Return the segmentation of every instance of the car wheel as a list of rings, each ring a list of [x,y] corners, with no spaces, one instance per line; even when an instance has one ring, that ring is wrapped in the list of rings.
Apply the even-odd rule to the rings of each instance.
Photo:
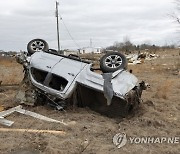
[[[30,41],[27,46],[27,50],[30,55],[34,54],[35,52],[42,51],[47,51],[49,48],[48,44],[45,40],[41,39],[34,39]]]
[[[105,73],[114,72],[120,69],[126,69],[127,67],[127,60],[125,56],[121,53],[117,52],[112,52],[105,54],[100,60],[100,67],[102,71],[103,72]]]

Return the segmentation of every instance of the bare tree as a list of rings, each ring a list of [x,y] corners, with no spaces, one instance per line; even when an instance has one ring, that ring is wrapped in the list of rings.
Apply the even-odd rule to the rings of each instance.
[[[180,0],[175,0],[174,2],[176,6],[176,9],[174,13],[170,14],[170,18],[171,16],[179,25],[180,23]]]
[[[131,42],[129,37],[127,36],[126,35],[123,39],[124,48],[126,53],[132,52],[131,51],[133,47],[133,44]]]
[[[118,41],[114,42],[113,46],[107,47],[107,49],[119,51],[127,53],[127,54],[136,49],[136,47],[130,40],[128,36],[126,36],[124,37],[122,42],[116,42]]]

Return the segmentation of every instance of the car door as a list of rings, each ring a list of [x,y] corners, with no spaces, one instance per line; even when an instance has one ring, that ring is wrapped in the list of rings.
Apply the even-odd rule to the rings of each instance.
[[[68,82],[67,83],[63,90],[62,89],[61,93],[66,93],[69,88],[73,88],[73,84],[75,84],[74,82],[76,78],[78,75],[87,64],[79,61],[67,58],[64,58],[61,60],[55,65],[54,66],[51,71],[52,75],[54,75],[64,79]],[[72,87],[71,86],[72,84]]]
[[[51,72],[51,70],[55,64],[56,65],[59,61],[62,61],[60,60],[64,58],[56,55],[55,55],[43,52],[37,52],[33,54],[31,58],[31,62],[30,60],[31,65],[30,66],[37,69],[46,71],[47,72]]]

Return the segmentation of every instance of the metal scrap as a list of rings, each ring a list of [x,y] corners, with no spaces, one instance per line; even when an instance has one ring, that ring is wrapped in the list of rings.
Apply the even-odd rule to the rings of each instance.
[[[0,124],[2,124],[10,127],[14,122],[12,121],[8,121],[10,120],[5,119],[2,117],[0,117]]]
[[[110,106],[111,104],[112,99],[114,94],[112,84],[111,82],[112,78],[112,73],[105,73],[103,74],[104,82],[104,86],[103,87],[104,91],[104,95],[107,100],[107,105]]]
[[[29,111],[24,109],[23,110],[21,105],[18,106],[5,111],[0,112],[0,123],[7,126],[10,126],[15,122],[7,120],[4,118],[11,114],[15,112],[16,112],[26,115],[42,120],[50,122],[61,123],[59,124],[68,125],[62,121],[55,120],[42,115],[38,114],[34,112]]]

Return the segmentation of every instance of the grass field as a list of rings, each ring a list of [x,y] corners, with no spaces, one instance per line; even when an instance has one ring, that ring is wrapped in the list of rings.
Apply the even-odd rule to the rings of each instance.
[[[121,118],[111,119],[94,112],[87,108],[81,108],[69,109],[65,112],[56,111],[46,106],[27,107],[27,109],[47,116],[59,120],[72,123],[68,126],[64,126],[60,124],[46,122],[16,113],[9,116],[7,119],[15,122],[12,127],[12,129],[31,129],[54,130],[62,130],[67,133],[63,135],[44,133],[40,134],[38,133],[16,132],[0,132],[0,153],[6,154],[7,153],[20,153],[21,150],[39,152],[49,154],[70,154],[89,153],[93,154],[97,153],[107,154],[111,153],[114,154],[118,153],[129,154],[160,154],[158,153],[166,154],[179,154],[180,148],[180,144],[128,144],[119,149],[113,144],[112,139],[115,134],[125,132],[129,136],[134,136],[138,137],[143,136],[148,136],[169,137],[180,136],[180,72],[179,74],[180,66],[180,58],[178,50],[167,50],[165,51],[157,51],[160,57],[151,61],[145,61],[144,63],[136,65],[129,65],[128,70],[132,69],[134,74],[138,77],[139,80],[143,80],[151,85],[151,88],[143,93],[143,102],[137,111],[126,118],[122,119]],[[0,58],[0,81],[4,84],[15,84],[20,83],[23,77],[23,69],[21,65],[17,64],[13,58],[8,59]],[[14,102],[14,97],[16,93],[16,90],[10,89],[0,94],[0,105],[7,109],[18,105]],[[99,58],[91,55],[94,61]],[[6,128],[6,127],[0,124],[0,128]]]

